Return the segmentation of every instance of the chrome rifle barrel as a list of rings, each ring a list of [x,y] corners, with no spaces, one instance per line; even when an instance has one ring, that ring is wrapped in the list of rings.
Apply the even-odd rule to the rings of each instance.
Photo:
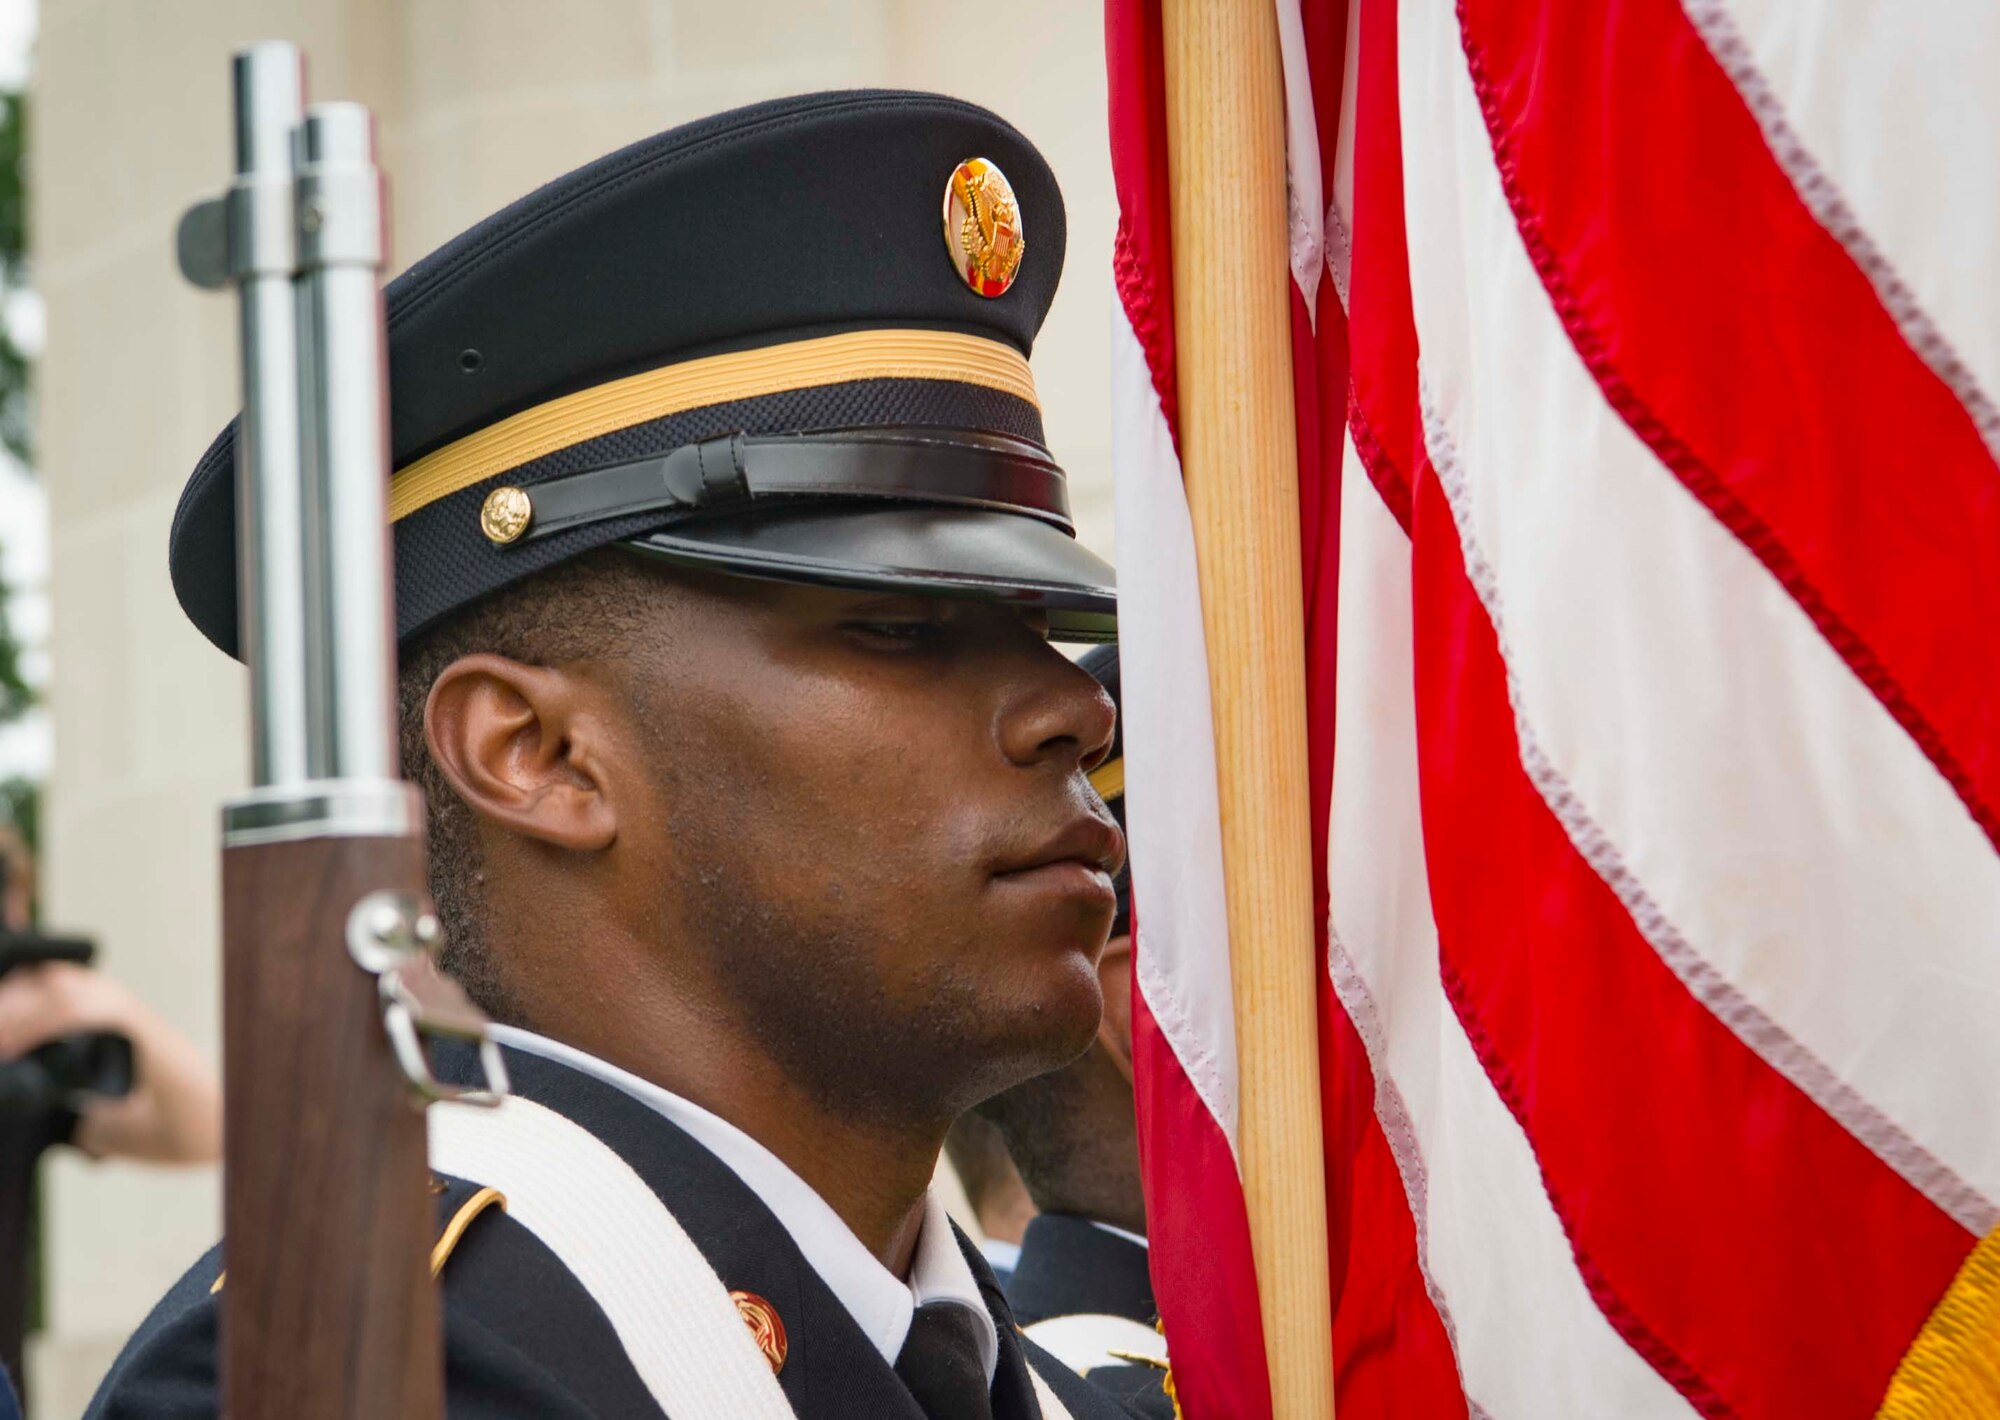
[[[385,208],[372,116],[362,104],[313,104],[304,117],[297,172],[299,266],[297,285],[304,454],[309,771],[315,780],[392,780],[399,771],[393,715],[394,630],[389,588],[386,338],[380,278],[385,256]]]
[[[233,60],[236,176],[226,204],[228,263],[238,286],[243,389],[243,407],[236,489],[241,650],[251,676],[252,774],[256,786],[298,785],[310,778],[304,514],[301,473],[299,353],[293,280],[297,262],[294,151],[303,114],[303,61],[295,45],[275,41],[239,49]]]

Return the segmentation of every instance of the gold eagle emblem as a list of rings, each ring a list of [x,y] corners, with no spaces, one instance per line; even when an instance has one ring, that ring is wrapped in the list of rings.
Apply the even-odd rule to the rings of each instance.
[[[1013,189],[999,167],[984,158],[970,158],[959,164],[950,177],[944,200],[944,238],[954,266],[971,290],[989,299],[1003,294],[1013,283],[1026,248],[1020,211]]]

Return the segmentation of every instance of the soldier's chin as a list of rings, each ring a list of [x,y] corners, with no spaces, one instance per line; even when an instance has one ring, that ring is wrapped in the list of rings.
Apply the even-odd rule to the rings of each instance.
[[[1095,953],[1079,949],[1065,952],[1042,965],[1028,997],[1006,1015],[1021,1079],[1059,1068],[1080,1057],[1096,1037],[1103,1011],[1103,995],[1096,969]]]

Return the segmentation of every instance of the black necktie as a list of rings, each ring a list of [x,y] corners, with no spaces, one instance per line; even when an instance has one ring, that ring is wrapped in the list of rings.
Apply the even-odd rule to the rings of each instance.
[[[992,1412],[986,1372],[978,1344],[976,1321],[969,1309],[954,1303],[931,1303],[916,1308],[908,1335],[894,1367],[929,1420],[991,1420]]]

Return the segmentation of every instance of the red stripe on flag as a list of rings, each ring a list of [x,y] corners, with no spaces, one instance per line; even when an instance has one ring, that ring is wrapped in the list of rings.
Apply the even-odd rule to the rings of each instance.
[[[1348,420],[1366,469],[1385,502],[1407,532],[1410,525],[1410,476],[1420,442],[1416,372],[1418,355],[1405,238],[1397,64],[1396,7],[1390,3],[1366,3],[1361,10],[1358,41],[1350,291],[1352,394]]]
[[[1163,37],[1158,5],[1144,0],[1105,0],[1110,156],[1120,216],[1114,240],[1113,267],[1115,288],[1143,350],[1166,423],[1178,453],[1177,370],[1172,298],[1171,201],[1165,121]]]
[[[1184,1413],[1192,1420],[1255,1420],[1272,1414],[1257,1286],[1244,1201],[1228,1141],[1202,1103],[1151,1013],[1134,976],[1133,1028],[1140,1165],[1146,1199],[1151,1276],[1166,1335],[1177,1395]]]
[[[1323,1075],[1332,1231],[1338,1238],[1332,1278],[1337,1405],[1339,1420],[1395,1420],[1399,1417],[1464,1417],[1467,1405],[1452,1345],[1429,1294],[1417,1259],[1415,1233],[1402,1180],[1375,1108],[1375,1083],[1363,1045],[1338,1003],[1321,1013]]]
[[[2000,477],[1969,413],[1909,346],[1858,265],[1801,202],[1739,94],[1674,0],[1460,0],[1464,45],[1509,201],[1536,266],[1577,350],[1630,427],[1769,568],[1954,787],[1989,837],[2000,842],[2000,661],[1983,651],[2000,606]],[[1729,379],[1717,380],[1715,352],[1726,352]]]
[[[1691,996],[1642,937],[1611,889],[1579,854],[1523,769],[1496,633],[1467,576],[1451,511],[1426,461],[1417,487],[1415,565],[1419,739],[1423,816],[1431,882],[1447,992],[1489,1075],[1534,1145],[1547,1189],[1596,1301],[1627,1340],[1707,1415],[1783,1419],[1872,1415],[1897,1363],[1975,1241],[1772,1069]]]
[[[1315,126],[1320,157],[1321,191],[1316,194],[1320,211],[1324,214],[1332,199],[1345,66],[1345,46],[1350,0],[1298,0],[1307,62],[1313,88]],[[1336,239],[1331,232],[1325,234],[1329,245]]]
[[[1342,431],[1347,411],[1349,383],[1347,319],[1331,280],[1322,280],[1311,320],[1297,286],[1292,291],[1293,364],[1297,415],[1306,639],[1308,754],[1315,889],[1321,1073],[1337,1411],[1349,1420],[1464,1414],[1466,1405],[1455,1354],[1419,1267],[1415,1225],[1399,1171],[1375,1109],[1375,1080],[1364,1046],[1334,994],[1326,963],[1328,832],[1335,732]],[[1306,0],[1302,8],[1324,187],[1311,197],[1324,209],[1329,201],[1344,62],[1346,6],[1336,0]]]
[[[1293,290],[1293,336],[1306,600],[1308,745],[1314,863],[1322,1103],[1337,1409],[1344,1420],[1463,1414],[1466,1402],[1455,1355],[1418,1263],[1415,1228],[1402,1180],[1375,1109],[1375,1080],[1363,1043],[1333,991],[1326,961],[1329,904],[1327,858],[1334,743],[1341,419],[1347,382],[1344,317],[1329,280],[1320,284],[1318,328],[1306,322],[1301,294]]]
[[[1269,1420],[1272,1408],[1256,1272],[1238,1163],[1228,1138],[1192,1084],[1152,1013],[1135,971],[1132,985],[1136,1119],[1150,1245],[1149,1262],[1181,1411],[1193,1420]],[[1178,450],[1178,420],[1161,16],[1153,0],[1107,0],[1105,9],[1112,165],[1121,214],[1114,247],[1114,279],[1121,305],[1140,344],[1168,431]],[[1146,951],[1143,931],[1135,949]]]

